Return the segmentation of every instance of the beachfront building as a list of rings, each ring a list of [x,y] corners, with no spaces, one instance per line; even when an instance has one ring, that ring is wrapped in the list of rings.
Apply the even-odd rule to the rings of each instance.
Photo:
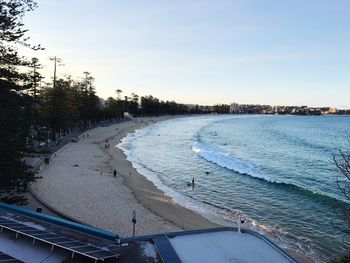
[[[337,113],[337,109],[335,108],[330,108],[329,110],[329,114],[336,114]]]
[[[194,104],[185,104],[185,106],[186,106],[188,111],[190,112],[195,110],[198,109],[198,105]]]
[[[232,113],[239,113],[239,104],[237,103],[231,103],[230,106],[229,112]]]
[[[0,203],[0,262],[10,262],[14,263],[27,262],[148,262],[178,263],[183,262],[244,262],[251,263],[255,262],[268,263],[272,262],[291,263],[297,262],[294,259],[265,237],[251,230],[226,227],[202,230],[186,231],[136,237],[121,237],[117,234],[90,226],[35,212],[15,206]]]

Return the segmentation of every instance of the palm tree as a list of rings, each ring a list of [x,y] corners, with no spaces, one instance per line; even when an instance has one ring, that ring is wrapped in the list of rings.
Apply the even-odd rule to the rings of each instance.
[[[119,101],[120,99],[120,95],[122,92],[122,90],[118,89],[116,91],[118,98]]]

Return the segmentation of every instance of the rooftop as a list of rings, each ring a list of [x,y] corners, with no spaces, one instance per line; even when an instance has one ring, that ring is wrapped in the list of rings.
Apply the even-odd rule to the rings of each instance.
[[[236,228],[227,227],[211,229],[177,232],[146,236],[121,238],[117,234],[109,232],[90,226],[31,211],[20,207],[0,203],[0,263],[3,258],[7,262],[131,262],[245,262],[297,262],[276,245],[263,236],[253,231],[244,229],[239,233]]]

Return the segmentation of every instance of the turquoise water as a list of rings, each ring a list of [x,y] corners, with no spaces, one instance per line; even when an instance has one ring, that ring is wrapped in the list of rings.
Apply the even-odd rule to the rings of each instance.
[[[180,204],[224,225],[234,225],[238,211],[247,219],[247,226],[265,234],[283,248],[291,248],[314,258],[316,262],[325,261],[331,257],[344,252],[347,240],[338,228],[344,222],[335,214],[334,207],[346,204],[335,183],[339,175],[331,161],[331,154],[336,152],[337,148],[346,145],[346,131],[350,131],[350,117],[329,116],[243,116],[226,115],[178,118],[157,123],[127,136],[119,146],[125,151],[129,159],[137,169]],[[193,177],[195,181],[195,188],[187,186]]]

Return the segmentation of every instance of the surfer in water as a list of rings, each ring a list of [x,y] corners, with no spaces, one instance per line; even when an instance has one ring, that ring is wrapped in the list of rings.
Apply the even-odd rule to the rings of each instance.
[[[194,179],[193,177],[191,182],[187,182],[187,186],[192,186],[192,189],[194,189],[195,184]]]

